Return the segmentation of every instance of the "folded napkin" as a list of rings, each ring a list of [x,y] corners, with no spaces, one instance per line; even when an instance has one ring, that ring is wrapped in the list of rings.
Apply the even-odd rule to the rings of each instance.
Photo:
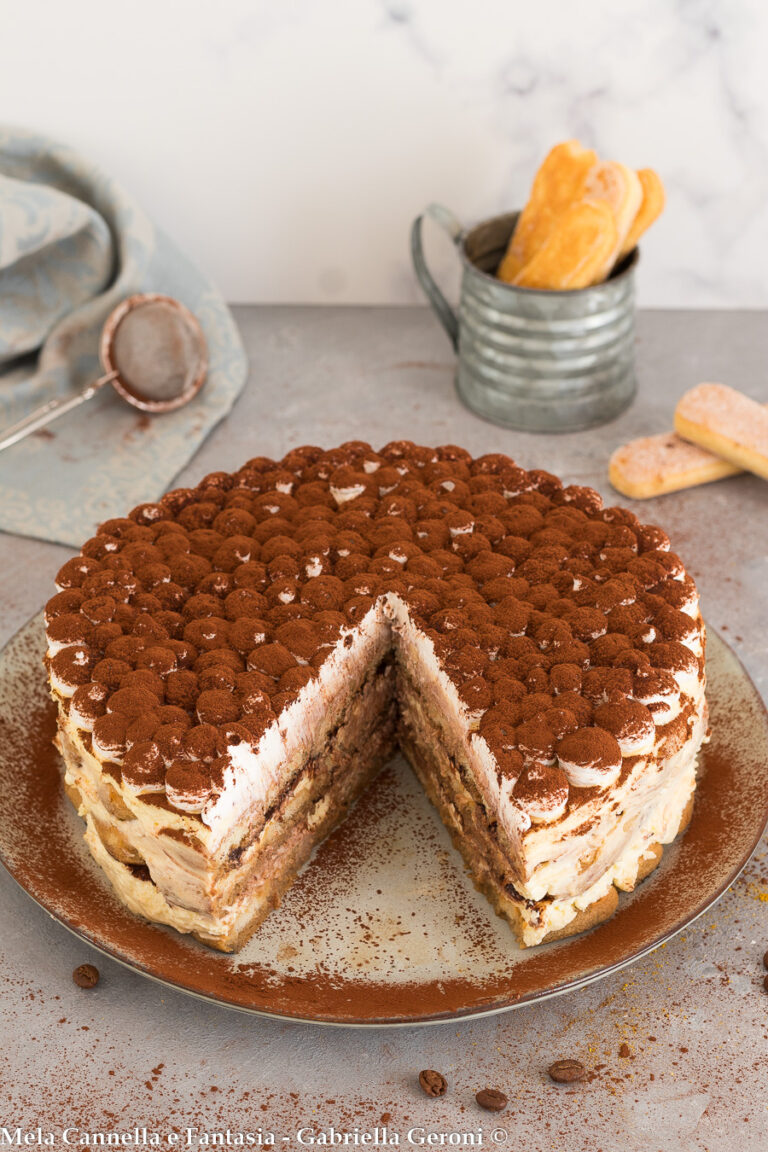
[[[124,190],[73,150],[26,131],[0,128],[0,431],[51,398],[71,395],[101,375],[97,345],[104,319],[121,300],[138,291],[155,291],[178,298],[198,317],[207,339],[210,365],[207,382],[194,401],[174,412],[152,417],[130,407],[107,385],[95,398],[0,454],[0,530],[73,545],[81,545],[103,519],[122,514],[139,502],[158,498],[220,419],[229,412],[248,374],[246,356],[229,310],[213,284],[197,271]]]

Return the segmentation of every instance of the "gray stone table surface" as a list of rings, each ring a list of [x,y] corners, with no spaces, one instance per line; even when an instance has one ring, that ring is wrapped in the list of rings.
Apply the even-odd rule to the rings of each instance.
[[[165,1133],[185,1129],[276,1134],[282,1147],[298,1147],[298,1128],[347,1134],[348,1143],[383,1125],[407,1147],[407,1132],[472,1133],[513,1149],[605,1152],[757,1152],[768,1148],[768,994],[763,989],[762,953],[768,948],[768,856],[765,840],[745,873],[716,908],[673,941],[621,974],[552,1001],[480,1021],[434,1027],[368,1031],[279,1023],[229,1012],[170,991],[100,957],[51,920],[4,873],[0,878],[0,1125],[55,1132],[60,1141],[62,1129],[129,1132],[136,1124]],[[758,312],[647,312],[638,316],[638,400],[618,421],[589,432],[548,437],[499,429],[464,410],[452,390],[452,357],[442,332],[426,309],[237,308],[251,363],[250,382],[229,419],[214,432],[180,477],[183,484],[258,454],[277,456],[296,444],[408,438],[427,443],[459,442],[476,454],[498,450],[616,498],[607,482],[608,455],[623,440],[669,428],[675,400],[685,389],[702,380],[722,380],[768,402],[768,321]],[[744,476],[635,506],[644,518],[664,525],[698,582],[706,617],[737,652],[765,696],[768,682],[768,486],[756,477]],[[41,607],[67,550],[52,544],[0,536],[0,642]],[[588,1083],[561,1088],[547,1081],[545,1067],[559,1057],[578,1057],[593,1073]],[[429,1101],[415,1085],[420,1068],[440,1069],[451,1083],[445,1098]],[[502,1088],[510,1098],[507,1111],[496,1116],[478,1109],[473,1094],[485,1086]],[[103,980],[91,993],[76,988],[69,977],[74,966],[88,960],[98,963]]]

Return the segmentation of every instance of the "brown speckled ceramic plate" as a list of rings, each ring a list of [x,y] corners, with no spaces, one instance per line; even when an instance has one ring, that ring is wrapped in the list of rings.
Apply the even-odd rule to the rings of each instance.
[[[279,908],[238,956],[224,956],[172,931],[142,921],[121,906],[82,843],[82,824],[63,794],[57,756],[51,744],[55,720],[42,669],[43,617],[37,617],[23,628],[0,655],[0,793],[4,798],[0,828],[0,854],[8,871],[38,904],[73,932],[113,958],[158,981],[227,1006],[281,1018],[349,1025],[394,1025],[456,1020],[506,1010],[592,982],[630,963],[673,936],[713,904],[733,882],[753,852],[768,818],[768,723],[762,701],[735,656],[716,635],[709,633],[708,654],[712,741],[704,753],[692,822],[684,837],[666,851],[659,869],[632,894],[623,896],[615,917],[584,935],[534,950],[518,950],[510,931],[473,888],[438,819],[403,760],[390,764],[348,819],[319,850]]]

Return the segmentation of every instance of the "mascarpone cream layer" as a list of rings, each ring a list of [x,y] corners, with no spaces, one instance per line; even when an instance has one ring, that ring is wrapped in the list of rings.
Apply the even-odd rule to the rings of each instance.
[[[645,810],[614,860],[591,885],[578,895],[569,899],[552,899],[532,910],[523,905],[520,910],[523,921],[522,940],[529,947],[539,943],[550,933],[566,927],[579,913],[603,898],[614,884],[622,890],[631,890],[635,885],[641,864],[653,854],[649,850],[652,845],[672,843],[678,833],[683,816],[696,787],[696,762],[698,750],[682,749],[681,763],[666,784],[659,788],[652,804]]]

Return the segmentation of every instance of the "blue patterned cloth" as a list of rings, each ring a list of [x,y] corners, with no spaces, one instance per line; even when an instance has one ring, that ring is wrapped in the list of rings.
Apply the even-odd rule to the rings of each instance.
[[[199,318],[208,343],[210,366],[206,385],[190,404],[175,412],[149,418],[126,404],[108,386],[91,400],[25,440],[0,452],[0,530],[73,545],[81,545],[103,519],[123,514],[140,501],[158,499],[218,421],[229,412],[245,381],[248,363],[234,321],[219,292],[154,225],[126,192],[73,150],[26,131],[0,128],[0,431],[52,397],[71,395],[101,375],[97,342],[105,318],[122,299],[137,291],[156,291],[178,298]]]

